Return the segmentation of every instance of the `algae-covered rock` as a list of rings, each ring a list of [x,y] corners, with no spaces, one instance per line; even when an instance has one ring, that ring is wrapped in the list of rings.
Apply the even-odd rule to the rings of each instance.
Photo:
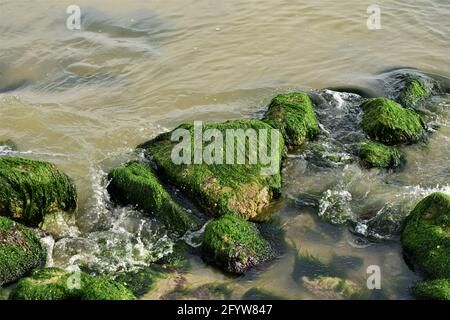
[[[308,95],[303,93],[291,93],[287,94],[282,94],[278,95],[272,100],[264,117],[264,121],[271,125],[271,126],[280,130],[284,137],[288,146],[298,146],[307,141],[316,138],[320,131],[319,124],[315,115],[312,102]]]
[[[242,300],[287,300],[286,298],[273,293],[264,289],[256,288],[251,288],[243,295]]]
[[[403,86],[400,92],[397,101],[402,105],[408,108],[414,108],[420,102],[424,99],[430,96],[434,92],[439,91],[439,84],[434,80],[430,78],[421,76],[414,74],[405,74],[403,78]]]
[[[424,127],[421,117],[413,111],[404,108],[400,105],[390,100],[383,98],[376,98],[365,101],[361,106],[364,111],[363,120],[362,118],[361,126],[366,133],[373,139],[388,145],[393,145],[403,143],[412,143],[417,142],[423,138],[424,134]]]
[[[232,273],[242,273],[272,258],[274,254],[270,244],[266,240],[262,238],[259,232],[255,226],[236,215],[231,214],[227,214],[209,223],[205,230],[202,248],[205,259],[212,261],[226,271]]]
[[[135,298],[131,292],[121,284],[107,279],[94,277],[82,272],[76,271],[69,271],[57,268],[46,268],[35,271],[30,277],[21,279],[11,293],[9,297],[10,300],[132,300]]]
[[[0,286],[6,283],[9,283],[15,281],[29,272],[45,263],[46,251],[41,245],[33,230],[23,226],[5,217],[0,217]]]
[[[405,161],[405,157],[403,153],[394,147],[390,147],[379,143],[371,142],[363,142],[358,145],[358,152],[362,162],[367,167],[372,168],[372,167],[389,169],[390,168],[396,168],[402,165]]]
[[[427,274],[432,278],[450,278],[450,196],[442,193],[433,193],[418,203],[406,220],[406,225],[402,235],[402,243],[406,252],[417,265]]]
[[[450,279],[438,279],[440,280],[425,281],[417,284],[413,286],[412,290],[415,296],[420,299],[429,300],[450,300]]]
[[[107,189],[113,200],[125,205],[129,204],[137,206],[137,208],[149,214],[155,214],[160,217],[169,229],[181,235],[196,226],[196,220],[174,201],[170,195],[164,188],[158,179],[153,173],[151,168],[145,164],[134,162],[114,169],[108,176],[110,182]]]
[[[177,287],[176,289],[162,297],[163,299],[168,300],[225,300],[230,299],[231,295],[233,291],[226,283],[209,283],[192,288],[186,285],[182,285]]]
[[[43,219],[45,215],[59,210],[66,211],[74,211],[76,207],[77,196],[75,186],[71,178],[59,170],[52,164],[44,162],[25,159],[14,157],[0,157],[0,215],[6,216],[30,226],[37,226]]]
[[[150,141],[137,147],[147,150],[148,155],[156,165],[159,174],[187,193],[202,206],[204,210],[212,215],[221,215],[229,213],[237,214],[247,219],[256,218],[269,203],[272,198],[278,195],[281,185],[280,166],[284,143],[281,134],[264,122],[257,120],[236,120],[222,123],[205,124],[202,126],[186,124],[180,126],[172,132],[162,134]],[[205,143],[206,137],[211,138],[215,142]]]
[[[352,281],[335,277],[321,277],[313,278],[303,277],[302,280],[303,285],[312,293],[318,297],[322,299],[331,299],[335,300],[348,299],[357,299],[361,297],[362,293],[362,289]]]

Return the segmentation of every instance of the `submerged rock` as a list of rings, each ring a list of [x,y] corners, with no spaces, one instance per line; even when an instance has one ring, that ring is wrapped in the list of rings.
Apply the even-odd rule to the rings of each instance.
[[[45,215],[59,210],[72,212],[76,209],[77,203],[77,197],[75,185],[71,178],[59,170],[55,165],[45,162],[31,160],[15,157],[0,157],[0,215],[6,216],[30,226],[36,226],[41,223]]]
[[[388,145],[393,145],[403,143],[412,143],[420,141],[424,136],[424,126],[421,117],[416,113],[410,110],[404,108],[400,105],[390,100],[383,98],[375,98],[365,102],[360,106],[364,111],[361,127],[372,139]]]
[[[8,139],[9,140],[6,140],[0,141],[0,153],[1,155],[2,151],[17,151],[18,149],[18,148],[17,144],[13,141]]]
[[[135,298],[131,292],[121,284],[107,279],[94,277],[82,272],[76,271],[69,271],[57,268],[46,268],[35,271],[30,277],[21,279],[11,293],[9,297],[10,300],[133,300]]]
[[[269,260],[274,257],[274,251],[271,246],[260,234],[255,226],[236,215],[232,214],[227,214],[209,223],[205,230],[202,248],[203,254],[206,260],[213,262],[227,272],[240,274]]]
[[[251,288],[243,295],[242,300],[288,300],[284,297],[282,297],[263,289],[257,288]]]
[[[412,290],[415,296],[420,299],[431,300],[450,300],[450,279],[442,279],[438,280],[427,281],[421,282],[413,286]]]
[[[339,278],[335,277],[321,277],[313,278],[303,277],[302,280],[303,285],[312,293],[316,296],[322,299],[333,299],[337,300],[346,299],[356,299],[361,297],[362,293],[362,289],[352,281]]]
[[[170,195],[164,188],[149,166],[137,162],[133,162],[115,169],[109,174],[110,183],[107,189],[113,201],[126,205],[130,204],[149,214],[156,214],[161,218],[168,229],[182,235],[187,231],[195,227],[197,224],[196,220],[174,201]]]
[[[436,279],[443,278],[450,278],[450,196],[442,193],[433,193],[418,203],[406,220],[406,226],[402,235],[402,243],[406,252],[419,267],[429,276]]]
[[[205,124],[202,129],[190,124],[183,124],[173,131],[162,134],[150,141],[137,147],[147,150],[148,155],[157,166],[158,173],[187,193],[202,206],[204,210],[212,215],[237,214],[246,219],[256,219],[268,205],[272,198],[279,194],[281,186],[280,166],[284,143],[282,136],[275,130],[267,124],[258,120],[235,120],[222,123]],[[212,134],[215,143],[210,145],[197,135]],[[261,160],[261,148],[267,147],[267,152],[269,163],[264,164]],[[179,156],[180,147],[184,147],[183,154],[184,160],[176,164],[171,156]],[[201,158],[200,164],[196,164],[195,154],[201,150],[200,157],[206,153],[212,157]],[[260,157],[255,164],[249,161],[258,152]],[[248,140],[245,135],[247,131],[257,134]],[[227,150],[227,145],[231,142],[235,150]],[[175,142],[171,140],[173,134],[177,137]],[[181,136],[184,141],[178,142]],[[262,140],[262,144],[257,140]]]
[[[0,286],[6,283],[14,282],[27,273],[45,263],[46,251],[41,245],[33,230],[23,226],[5,217],[0,217]]]
[[[191,288],[185,285],[181,285],[171,292],[162,297],[163,299],[170,300],[225,300],[230,299],[231,295],[233,291],[227,284],[223,283],[208,283],[197,287]]]
[[[271,125],[271,126],[280,130],[288,146],[298,146],[309,140],[315,139],[320,132],[319,124],[315,115],[312,102],[308,95],[303,93],[290,93],[288,94],[282,94],[278,95],[272,100],[264,117],[264,121]]]
[[[438,85],[436,81],[430,78],[421,77],[415,74],[404,74],[404,86],[399,93],[398,102],[402,105],[409,108],[414,108],[419,102],[425,98],[430,96],[434,91],[438,90]]]
[[[402,165],[405,161],[405,155],[400,151],[394,147],[390,147],[379,143],[371,142],[361,142],[357,147],[359,155],[362,161],[365,166],[370,168],[374,167],[378,168],[393,169],[398,167]]]

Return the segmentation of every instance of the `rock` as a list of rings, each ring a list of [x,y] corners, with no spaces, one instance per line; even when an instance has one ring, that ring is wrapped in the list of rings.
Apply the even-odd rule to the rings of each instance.
[[[227,272],[240,274],[273,258],[274,254],[272,247],[266,240],[262,238],[259,232],[255,226],[236,215],[231,214],[227,214],[209,223],[206,227],[202,247],[203,256],[208,261],[213,262]]]
[[[425,281],[417,284],[413,286],[412,290],[415,296],[420,299],[431,300],[450,300],[450,280],[446,279],[438,279],[440,280]]]
[[[17,151],[18,149],[18,148],[17,144],[13,141],[8,139],[9,140],[6,140],[0,141],[0,153],[1,155],[2,151]]]
[[[121,204],[137,206],[138,209],[150,214],[155,214],[160,217],[168,229],[180,235],[197,226],[197,221],[175,202],[170,195],[164,188],[158,179],[153,173],[151,168],[145,164],[133,162],[124,166],[113,169],[108,177],[110,182],[107,188],[112,200]]]
[[[82,272],[76,271],[69,271],[57,268],[46,268],[35,271],[30,277],[21,279],[10,294],[9,299],[12,300],[133,300],[135,298],[131,292],[121,284],[107,279],[94,277]]]
[[[414,143],[420,141],[424,136],[424,124],[419,115],[413,111],[404,108],[400,105],[390,100],[383,98],[376,98],[365,101],[361,106],[364,112],[361,124],[362,129],[373,139],[387,145],[392,145],[404,143]]]
[[[264,121],[280,131],[285,139],[287,145],[291,147],[300,145],[309,140],[315,139],[320,132],[319,124],[315,115],[312,102],[308,95],[303,93],[290,93],[288,94],[282,94],[278,95],[272,100],[264,117]]]
[[[318,297],[322,299],[333,299],[337,300],[346,299],[356,299],[361,297],[362,292],[361,288],[352,281],[339,278],[335,277],[321,277],[313,278],[303,277],[302,280],[303,285],[312,293]]]
[[[0,286],[4,284],[16,281],[25,274],[45,263],[46,253],[39,240],[32,229],[23,226],[5,217],[0,217]]]
[[[52,164],[44,162],[24,159],[16,157],[0,157],[0,215],[7,216],[28,226],[36,226],[41,223],[45,215],[59,210],[71,212],[75,210],[77,205],[77,198],[76,189],[72,179],[58,169]]]
[[[225,300],[230,299],[231,295],[233,291],[227,284],[223,283],[208,283],[194,288],[190,288],[185,285],[178,286],[175,290],[163,296],[162,299],[169,300]]]
[[[418,203],[406,220],[406,225],[401,238],[404,249],[408,255],[426,274],[435,279],[444,278],[450,278],[450,196],[442,193],[433,193]]]
[[[217,136],[214,141],[222,141],[223,145],[219,146],[214,152],[217,161],[201,161],[200,165],[191,160],[195,153],[190,151],[203,150],[203,155],[208,152],[208,148],[212,145],[204,142],[196,146],[197,134],[202,135],[201,129],[192,124],[184,124],[171,132],[162,134],[150,141],[137,147],[146,150],[148,156],[156,164],[159,174],[188,194],[208,213],[212,215],[221,215],[229,213],[237,214],[247,219],[256,219],[271,200],[279,194],[281,186],[280,166],[284,143],[282,136],[275,130],[267,124],[258,120],[235,120],[222,123],[203,124],[203,133],[215,133]],[[255,165],[249,161],[250,153],[260,151],[259,147],[265,147],[254,140],[267,141],[270,164],[262,164],[260,154]],[[229,141],[226,137],[231,136],[233,142],[239,141],[243,142],[245,139],[234,139],[235,134],[243,138],[246,131],[255,132],[259,139],[247,139],[247,143],[232,143],[239,147],[232,152],[226,149]],[[186,162],[176,163],[172,158],[173,153],[179,156],[178,149],[181,143],[187,145],[186,153],[187,157]],[[176,135],[182,134],[183,142],[171,141],[172,134]],[[245,149],[245,159],[239,159],[237,150],[243,151]],[[267,140],[264,140],[263,131],[267,134]],[[231,156],[227,157],[228,152]]]
[[[268,291],[263,289],[257,288],[251,288],[243,295],[242,300],[287,300],[287,298],[279,296]]]
[[[403,78],[402,80],[403,86],[398,96],[397,101],[403,106],[409,108],[415,108],[421,101],[435,93],[440,91],[439,84],[435,80],[428,77],[422,76],[413,73],[403,74]]]
[[[374,167],[379,168],[392,169],[397,168],[402,165],[405,161],[405,155],[400,151],[394,147],[386,146],[382,144],[374,142],[363,142],[358,145],[358,152],[362,162],[366,167],[370,168]]]

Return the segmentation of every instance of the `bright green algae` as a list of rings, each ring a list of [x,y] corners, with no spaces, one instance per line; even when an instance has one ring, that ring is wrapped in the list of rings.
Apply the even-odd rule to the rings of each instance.
[[[415,296],[420,299],[431,300],[450,300],[450,279],[438,279],[440,280],[425,281],[417,284],[413,286],[412,290]]]
[[[23,226],[5,217],[0,217],[0,285],[15,281],[35,268],[41,266],[45,261],[46,252],[42,247],[39,240],[32,229]]]
[[[402,235],[402,243],[405,250],[415,263],[430,277],[435,279],[446,278],[450,278],[450,196],[442,193],[433,193],[418,203],[407,219],[405,228]]]
[[[245,164],[239,164],[237,160],[237,153],[235,149],[233,164],[228,164],[224,161],[221,165],[215,163],[209,164],[205,163],[199,164],[176,164],[172,161],[171,152],[178,142],[171,141],[172,132],[159,135],[154,139],[138,147],[147,150],[149,156],[157,166],[159,174],[187,193],[202,206],[204,210],[214,216],[231,213],[240,215],[246,219],[255,219],[269,203],[271,199],[279,194],[281,186],[280,166],[284,144],[282,136],[277,133],[277,148],[272,150],[278,151],[275,156],[277,161],[275,171],[271,174],[261,174],[266,166],[260,163],[252,164],[248,162],[249,152],[245,153]],[[261,129],[267,130],[267,143],[270,156],[272,148],[270,131],[274,129],[260,120],[235,120],[222,123],[212,123],[203,125],[203,130],[214,129],[222,133],[224,138],[227,130],[244,130],[251,129],[257,132]],[[192,140],[194,140],[194,126],[190,124],[183,124],[176,129],[185,129],[190,132]],[[258,146],[251,145],[247,138],[245,144],[247,150],[258,150]],[[223,143],[223,155],[227,154],[226,143]],[[204,142],[204,148],[209,144]]]
[[[103,278],[97,278],[82,272],[68,271],[57,268],[46,268],[35,271],[30,277],[21,279],[11,293],[9,299],[12,300],[133,300],[135,298],[131,291],[119,283]]]
[[[361,126],[366,133],[373,139],[387,145],[392,145],[404,143],[412,143],[420,141],[424,136],[424,126],[421,117],[413,111],[404,108],[400,105],[390,100],[383,98],[376,98],[365,101],[361,106],[364,111],[363,118],[361,122]]]
[[[203,254],[207,260],[212,260],[224,270],[231,273],[242,273],[263,262],[273,258],[274,254],[270,244],[262,237],[255,226],[236,215],[232,214],[228,214],[210,222],[207,226],[205,230],[202,248]]]
[[[75,185],[71,178],[56,168],[56,166],[46,162],[30,160],[16,157],[0,157],[0,215],[6,216],[29,226],[37,226],[43,219],[45,215],[59,210],[66,211],[75,211],[77,204],[77,197]]]
[[[400,166],[405,162],[405,158],[404,154],[394,147],[390,147],[379,143],[369,141],[358,144],[358,150],[359,156],[361,160],[365,166],[370,168],[374,167],[379,168],[396,168]]]
[[[309,140],[315,139],[320,131],[319,124],[315,115],[312,102],[308,95],[301,93],[290,93],[288,94],[282,94],[278,95],[272,100],[264,117],[264,121],[271,125],[271,126],[280,130],[288,146],[298,146]]]
[[[187,231],[195,227],[197,223],[194,218],[175,202],[170,195],[164,188],[158,179],[153,173],[151,168],[145,164],[133,162],[126,165],[114,169],[109,175],[110,183],[108,186],[108,190],[113,200],[123,204],[131,204],[137,206],[137,208],[149,214],[154,214],[158,215],[169,229],[181,235]]]

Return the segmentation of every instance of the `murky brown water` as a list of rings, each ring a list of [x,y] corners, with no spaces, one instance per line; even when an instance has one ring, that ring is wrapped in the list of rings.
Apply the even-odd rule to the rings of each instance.
[[[380,0],[382,30],[367,30],[367,8],[374,1],[288,0],[228,0],[100,1],[0,0],[0,140],[7,138],[16,141],[24,156],[55,162],[76,180],[80,196],[80,229],[90,229],[90,222],[104,217],[97,210],[103,210],[97,174],[100,169],[107,171],[118,162],[118,158],[155,134],[189,120],[222,120],[253,116],[262,110],[276,93],[296,89],[318,89],[326,87],[364,85],[378,72],[392,67],[407,66],[450,77],[449,43],[450,37],[450,3],[446,0],[409,1]],[[426,150],[418,146],[407,150],[409,165],[402,173],[387,175],[361,171],[357,166],[326,172],[307,171],[302,159],[293,159],[287,169],[284,197],[274,207],[281,217],[288,241],[324,259],[330,258],[333,254],[359,256],[365,262],[348,276],[357,283],[365,284],[367,265],[380,264],[384,274],[383,285],[397,287],[390,290],[392,298],[409,298],[407,286],[415,278],[403,261],[397,241],[371,245],[363,249],[352,247],[352,235],[344,228],[332,227],[318,220],[316,211],[299,204],[299,194],[309,191],[311,184],[324,191],[348,173],[352,182],[344,187],[353,194],[371,192],[384,201],[401,203],[406,211],[421,197],[434,190],[449,192],[450,176],[450,143],[448,101],[440,111],[441,129],[435,134]],[[230,282],[234,289],[233,297],[238,298],[249,288],[257,286],[291,298],[316,298],[292,280],[293,255],[289,252],[260,275],[231,280],[194,257],[192,271],[185,275],[189,284],[198,284],[216,281]],[[82,31],[66,29],[66,7],[74,3],[82,7]],[[320,230],[320,240],[307,230]],[[157,298],[159,294],[153,293],[147,298]]]

